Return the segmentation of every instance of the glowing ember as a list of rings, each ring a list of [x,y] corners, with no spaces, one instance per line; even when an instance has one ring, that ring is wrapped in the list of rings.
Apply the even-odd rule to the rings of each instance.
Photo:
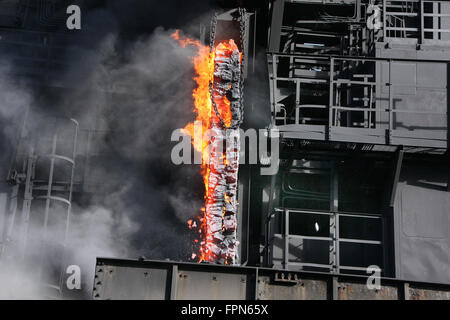
[[[205,188],[205,206],[202,210],[198,232],[200,242],[196,238],[194,242],[199,244],[198,254],[192,254],[192,259],[197,258],[199,262],[204,261],[226,264],[234,264],[236,257],[236,248],[238,244],[236,240],[237,182],[240,143],[239,138],[238,120],[241,116],[240,111],[240,71],[241,55],[233,40],[226,42],[219,43],[210,54],[209,47],[201,45],[199,41],[190,39],[182,39],[177,31],[171,36],[184,47],[191,44],[197,48],[197,54],[193,60],[196,74],[194,78],[197,85],[193,92],[196,117],[196,121],[201,121],[203,133],[193,132],[198,128],[191,122],[184,128],[191,137],[202,136],[209,130],[209,139],[193,139],[192,143],[195,149],[202,153],[203,160],[201,172],[203,176]],[[217,110],[214,110],[210,94],[210,83],[214,83],[212,89]],[[194,229],[195,222],[188,220],[189,229]]]

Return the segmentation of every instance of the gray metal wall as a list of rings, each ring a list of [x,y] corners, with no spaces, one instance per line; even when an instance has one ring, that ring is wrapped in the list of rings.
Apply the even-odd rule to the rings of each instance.
[[[417,166],[413,167],[408,166],[402,169],[397,191],[394,208],[396,267],[396,276],[400,278],[446,283],[450,283],[450,194],[447,190],[447,173],[445,167],[430,168]]]
[[[383,300],[412,299],[422,300],[433,299],[443,299],[450,300],[450,286],[446,286],[428,283],[408,283],[403,281],[390,279],[381,279],[381,290],[369,290],[366,285],[367,277],[334,275],[322,273],[302,272],[290,272],[281,270],[251,267],[235,267],[204,264],[182,263],[163,261],[144,261],[98,258],[94,282],[93,298],[101,300],[118,299],[165,299],[194,300],[199,299],[216,300],[245,300],[323,300],[327,299],[348,300],[374,299]]]

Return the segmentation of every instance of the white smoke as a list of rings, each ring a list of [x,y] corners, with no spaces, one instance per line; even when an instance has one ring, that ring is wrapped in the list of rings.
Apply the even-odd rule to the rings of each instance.
[[[89,295],[92,285],[96,257],[136,257],[141,254],[154,258],[171,258],[180,259],[186,252],[186,239],[183,233],[188,217],[198,215],[203,197],[193,194],[192,185],[203,186],[198,167],[176,168],[170,163],[170,133],[193,119],[191,94],[193,85],[191,59],[196,51],[182,48],[169,36],[175,31],[158,28],[150,36],[136,40],[125,52],[117,52],[118,38],[113,35],[106,37],[94,52],[72,47],[71,53],[82,54],[83,59],[75,63],[56,82],[77,84],[72,91],[59,102],[69,109],[80,124],[81,129],[95,129],[98,124],[92,124],[92,115],[98,113],[103,129],[91,147],[94,151],[106,149],[113,155],[103,163],[96,163],[96,168],[91,174],[96,183],[96,191],[86,205],[73,205],[67,248],[70,255],[65,264],[80,265],[84,281],[82,289]],[[27,107],[38,113],[40,109],[35,91],[18,84],[10,73],[0,69],[0,102],[1,145],[15,146],[18,126]],[[2,257],[0,267],[0,299],[39,299],[48,297],[35,276],[39,260],[21,260],[19,252],[8,251],[9,256]],[[30,239],[39,238],[41,230],[40,225],[30,225]],[[50,238],[60,232],[49,228],[48,233]],[[183,176],[197,176],[190,181],[182,180]],[[0,208],[0,215],[7,216],[6,208]]]
[[[87,288],[83,288],[90,292],[92,288],[92,283],[88,280],[94,279],[95,263],[96,257],[114,257],[118,258],[125,257],[130,255],[130,239],[132,234],[137,231],[137,223],[131,220],[129,216],[125,214],[117,218],[111,210],[101,207],[92,207],[75,216],[71,220],[71,230],[67,244],[68,250],[72,253],[67,264],[80,266],[83,277],[87,280]]]
[[[104,256],[117,257],[126,255],[129,248],[129,237],[136,229],[135,225],[130,221],[126,215],[116,218],[109,209],[101,207],[91,207],[87,209],[76,208],[77,215],[72,215],[70,232],[68,242],[68,249],[73,253],[71,263],[80,265],[87,279],[92,279],[96,256]],[[5,234],[11,222],[11,217],[6,207],[6,203],[2,203],[0,209],[1,223],[0,228],[2,237],[1,244],[4,251],[0,261],[0,299],[33,299],[46,298],[47,294],[38,280],[37,274],[39,270],[40,259],[23,260],[17,244],[20,241],[17,226],[21,212],[19,208],[16,214],[15,227],[11,236],[8,240]],[[3,59],[0,70],[0,95],[2,99],[0,106],[0,142],[4,158],[2,162],[2,175],[6,174],[4,168],[10,163],[13,147],[17,143],[21,125],[24,120],[23,116],[28,108],[33,108],[33,93],[29,88],[13,79],[11,64]],[[31,223],[28,233],[28,240],[38,239],[42,231],[41,226]],[[60,231],[49,228],[48,233],[50,239]],[[46,252],[42,252],[42,256],[47,257]]]

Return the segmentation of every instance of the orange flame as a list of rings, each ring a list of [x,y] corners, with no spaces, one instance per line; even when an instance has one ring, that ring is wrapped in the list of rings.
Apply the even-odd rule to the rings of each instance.
[[[192,144],[195,150],[202,154],[201,175],[202,173],[205,189],[205,201],[208,201],[208,194],[214,191],[216,186],[209,186],[209,175],[212,168],[209,164],[209,139],[202,136],[211,128],[212,123],[218,124],[219,120],[212,105],[209,85],[214,82],[215,56],[216,52],[221,55],[230,55],[232,51],[237,47],[233,40],[232,41],[219,43],[211,53],[208,46],[202,45],[198,40],[187,38],[181,38],[179,29],[170,36],[174,39],[179,42],[182,47],[193,46],[197,49],[196,55],[193,60],[195,75],[193,79],[196,83],[196,88],[193,90],[194,110],[196,117],[195,121],[200,121],[202,132],[196,132],[198,129],[193,122],[187,124],[184,129],[192,138]],[[211,246],[213,242],[213,236],[208,223],[205,207],[203,207],[199,218],[200,224],[198,229],[199,239],[193,241],[200,246],[198,254],[192,254],[192,259],[197,258],[199,262],[204,261],[209,261],[212,255]],[[230,106],[230,101],[225,97],[215,98],[217,108],[226,126],[230,126],[232,117]],[[190,230],[196,224],[189,220],[188,223]],[[201,139],[194,139],[194,137],[201,137]]]
[[[195,46],[197,49],[197,53],[193,60],[194,67],[196,75],[193,78],[197,85],[192,94],[194,101],[194,111],[196,115],[196,121],[200,121],[202,126],[202,132],[195,132],[195,127],[193,122],[187,124],[184,129],[191,137],[200,136],[202,139],[193,139],[192,143],[195,150],[202,153],[202,174],[204,178],[205,189],[208,190],[207,172],[208,168],[204,163],[208,163],[209,156],[208,141],[207,139],[203,139],[203,135],[210,128],[212,104],[209,91],[209,84],[214,78],[214,52],[210,53],[209,47],[201,44],[200,41],[188,38],[181,38],[179,34],[179,30],[178,30],[170,36],[179,42],[183,48],[189,45]]]

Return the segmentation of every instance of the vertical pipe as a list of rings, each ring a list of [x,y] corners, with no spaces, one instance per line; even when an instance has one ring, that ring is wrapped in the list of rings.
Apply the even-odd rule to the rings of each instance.
[[[285,210],[285,219],[284,246],[284,269],[288,270],[289,252],[289,210]]]
[[[273,113],[272,120],[272,125],[276,126],[275,116],[276,118],[276,114],[277,94],[277,55],[273,54],[272,55],[272,84],[273,82],[272,89],[272,115]]]
[[[424,40],[424,4],[423,0],[419,0],[420,2],[420,8],[419,12],[420,16],[420,35],[419,44],[423,44]]]
[[[339,233],[339,215],[340,214],[336,213],[335,224],[335,256],[336,272],[339,273],[340,273],[340,252]]]
[[[388,125],[387,140],[387,144],[391,144],[391,139],[393,124],[393,117],[392,113],[393,103],[393,93],[392,72],[392,60],[389,60],[388,64],[389,66],[389,81],[388,83],[389,87],[389,91],[388,112]]]
[[[371,85],[369,87],[369,106],[368,104],[369,110],[372,109],[373,101],[373,93],[374,87],[375,86]],[[371,125],[372,121],[372,111],[369,111],[369,115],[368,120],[369,121],[368,126],[369,129],[373,126]]]
[[[330,57],[330,77],[329,82],[330,80],[329,89],[329,112],[328,131],[328,135],[327,139],[331,141],[331,135],[333,116],[333,111],[334,83],[334,58]]]
[[[295,124],[298,125],[299,123],[299,111],[300,105],[300,80],[297,80],[296,83],[296,93],[295,110]]]
[[[383,41],[386,42],[387,40],[387,30],[386,32],[387,23],[386,4],[387,0],[383,0]]]

